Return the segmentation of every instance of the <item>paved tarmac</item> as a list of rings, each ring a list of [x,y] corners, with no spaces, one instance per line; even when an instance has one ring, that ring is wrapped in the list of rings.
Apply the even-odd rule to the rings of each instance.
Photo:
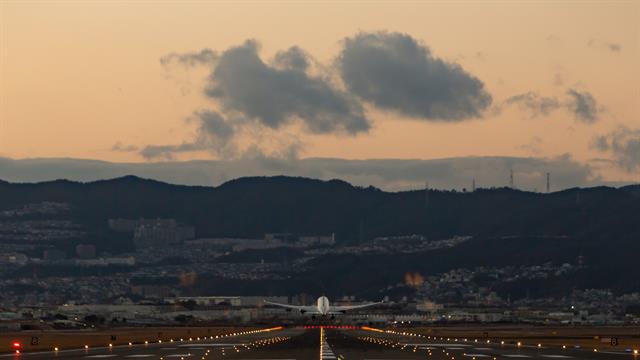
[[[622,359],[640,360],[640,356],[624,352],[594,352],[593,350],[569,348],[501,344],[500,339],[479,342],[461,339],[436,339],[360,329],[324,329],[288,328],[276,331],[262,332],[213,339],[118,346],[107,348],[97,348],[31,353],[0,355],[0,359],[20,360],[81,359],[159,359],[163,360],[186,359],[218,360],[223,359],[248,360],[332,360],[336,359],[357,360],[402,360],[407,359],[462,360],[522,359],[613,360]]]

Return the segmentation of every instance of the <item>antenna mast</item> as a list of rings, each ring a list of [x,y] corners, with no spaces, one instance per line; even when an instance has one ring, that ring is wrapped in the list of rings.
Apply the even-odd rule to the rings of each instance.
[[[550,172],[547,172],[546,175],[546,192],[549,193],[550,193],[550,187],[551,189],[550,182]]]

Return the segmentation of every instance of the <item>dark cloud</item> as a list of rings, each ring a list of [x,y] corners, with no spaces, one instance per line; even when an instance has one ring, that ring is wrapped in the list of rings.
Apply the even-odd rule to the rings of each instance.
[[[595,39],[590,39],[587,44],[590,47],[606,50],[613,53],[618,53],[622,51],[622,45],[618,43],[610,42],[605,40]]]
[[[562,104],[554,97],[545,97],[533,92],[529,92],[521,94],[515,95],[505,100],[504,105],[516,105],[530,112],[532,117],[543,116],[547,116],[552,112],[562,107]]]
[[[508,185],[510,168],[514,170],[516,187],[526,190],[544,190],[546,173],[551,172],[553,189],[563,189],[578,186],[590,186],[606,184],[594,174],[590,166],[575,161],[567,155],[553,158],[525,157],[471,157],[425,160],[386,159],[382,160],[354,160],[319,158],[301,159],[265,156],[245,157],[234,160],[218,160],[181,162],[175,161],[131,164],[69,159],[36,159],[14,160],[0,157],[0,179],[18,182],[39,181],[66,178],[73,180],[88,181],[121,176],[130,174],[172,183],[195,185],[216,185],[241,176],[265,176],[278,175],[301,176],[323,179],[343,179],[353,184],[363,186],[371,185],[387,190],[401,190],[422,188],[427,180],[431,188],[454,189],[470,188],[474,177],[478,187],[500,187]]]
[[[295,70],[299,71],[304,72],[308,69],[310,64],[309,57],[302,49],[296,46],[292,46],[287,50],[278,52],[275,56],[274,60],[274,64],[284,69]]]
[[[571,99],[568,104],[568,108],[572,111],[578,120],[587,123],[592,123],[598,120],[599,110],[597,102],[593,95],[587,91],[581,92],[574,89],[568,89],[567,94]]]
[[[143,157],[148,160],[160,159],[171,160],[173,159],[175,154],[180,153],[187,152],[191,152],[203,150],[200,144],[194,143],[186,143],[173,145],[169,144],[161,145],[148,145],[141,149],[139,153]]]
[[[610,154],[615,164],[619,167],[629,172],[635,172],[640,171],[640,128],[636,129],[632,129],[622,126],[609,133],[596,137],[592,140],[591,147],[601,152]]]
[[[499,111],[506,106],[516,106],[529,112],[532,118],[540,116],[547,116],[556,110],[565,109],[573,114],[577,120],[588,124],[596,122],[599,118],[600,114],[603,110],[598,104],[594,96],[588,91],[580,91],[573,89],[566,90],[566,99],[560,100],[555,97],[550,97],[542,96],[537,93],[532,91],[525,93],[512,96],[506,99],[496,110]]]
[[[407,34],[382,32],[363,33],[344,39],[342,52],[336,60],[343,80],[349,90],[364,100],[372,103],[381,108],[393,110],[406,115],[427,120],[458,121],[470,118],[480,117],[482,113],[491,103],[492,97],[485,89],[483,82],[467,72],[459,64],[447,62],[432,55],[429,49]]]
[[[173,52],[161,57],[160,62],[163,66],[167,66],[173,64],[178,64],[190,67],[198,65],[210,65],[214,63],[218,58],[218,54],[214,51],[210,49],[203,49],[198,52],[179,53]]]
[[[189,142],[184,142],[180,144],[156,145],[148,145],[140,150],[140,154],[146,159],[173,159],[174,155],[178,153],[200,151],[206,150],[213,153],[218,156],[223,157],[233,156],[235,152],[235,146],[232,141],[235,131],[233,125],[217,112],[208,110],[196,111],[193,116],[189,119],[198,123],[195,139]]]
[[[284,61],[288,66],[283,68],[263,62],[258,54],[258,44],[254,41],[247,41],[243,45],[225,50],[211,74],[205,91],[206,95],[221,102],[225,111],[239,113],[250,119],[256,120],[263,125],[275,129],[296,120],[301,121],[311,133],[339,133],[354,134],[368,131],[370,124],[360,103],[347,93],[334,88],[327,79],[310,76],[301,69],[302,64],[306,59],[304,53],[293,48],[279,55],[279,62]]]

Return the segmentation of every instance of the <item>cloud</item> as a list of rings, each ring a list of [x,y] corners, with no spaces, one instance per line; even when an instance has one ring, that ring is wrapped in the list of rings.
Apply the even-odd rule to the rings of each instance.
[[[254,41],[246,41],[243,45],[231,48],[222,53],[208,80],[205,95],[222,103],[224,111],[239,113],[268,127],[276,129],[295,121],[301,121],[310,133],[340,133],[352,135],[368,131],[371,125],[364,113],[362,105],[349,94],[334,87],[327,79],[311,76],[303,71],[308,64],[307,56],[295,47],[276,56],[277,65],[265,63],[258,55],[258,44]]]
[[[168,54],[160,58],[160,62],[162,66],[166,67],[172,64],[180,64],[189,67],[200,65],[210,65],[215,63],[218,58],[218,53],[210,49],[202,49],[201,51],[197,52],[178,53],[174,52]]]
[[[210,74],[205,80],[204,94],[217,108],[216,116],[223,120],[211,124],[223,125],[234,130],[225,132],[223,128],[208,131],[209,123],[198,114],[194,117],[200,122],[196,137],[178,144],[153,144],[140,149],[139,153],[146,159],[173,159],[177,153],[208,151],[220,158],[256,157],[260,154],[283,154],[288,157],[299,152],[302,145],[296,140],[286,142],[270,152],[265,150],[264,140],[267,136],[278,137],[275,131],[286,132],[288,125],[302,124],[302,131],[314,134],[335,134],[352,136],[368,132],[373,123],[366,116],[362,99],[370,101],[381,107],[394,109],[402,113],[431,120],[457,121],[478,116],[491,104],[491,98],[481,81],[464,71],[459,65],[433,57],[429,50],[408,35],[380,32],[368,34],[361,33],[352,38],[345,39],[339,68],[344,80],[353,80],[352,75],[370,78],[366,82],[375,86],[376,96],[370,97],[362,86],[362,80],[346,82],[346,91],[335,77],[300,47],[294,46],[277,52],[271,60],[263,60],[259,53],[259,44],[254,40],[247,40],[242,44],[219,52],[209,49],[185,53],[170,53],[160,59],[161,65],[181,64],[187,67],[205,65],[210,67]],[[236,136],[252,137],[248,145],[239,151]],[[353,63],[363,60],[363,67]],[[375,63],[382,64],[380,69],[375,68]],[[356,74],[357,68],[362,68],[363,72]],[[384,74],[371,70],[383,70]]]
[[[640,171],[640,128],[636,129],[631,129],[624,126],[619,126],[618,128],[607,134],[595,137],[591,143],[591,147],[601,152],[610,154],[611,158],[617,166],[626,171],[631,173]]]
[[[589,124],[596,122],[599,118],[604,109],[598,106],[597,100],[589,91],[579,91],[571,88],[566,91],[566,98],[563,100],[553,97],[542,96],[537,93],[532,91],[512,96],[503,101],[501,105],[497,106],[497,112],[501,111],[504,106],[517,106],[521,109],[529,112],[531,117],[534,118],[541,116],[548,116],[552,113],[558,110],[564,109],[573,114],[578,121]]]
[[[336,60],[342,79],[349,90],[364,100],[384,109],[393,110],[412,117],[434,121],[459,121],[471,118],[481,117],[482,113],[492,102],[492,97],[485,89],[483,82],[467,72],[459,65],[434,57],[429,49],[407,34],[382,32],[362,33],[344,39],[342,51]]]
[[[587,43],[588,46],[593,48],[606,50],[612,53],[620,53],[622,50],[622,45],[618,43],[610,42],[605,40],[595,39],[590,39]]]
[[[198,125],[195,138],[191,141],[173,145],[148,145],[139,151],[140,155],[148,160],[161,158],[162,159],[173,159],[174,155],[178,153],[200,151],[206,150],[220,157],[226,157],[233,156],[236,150],[235,145],[232,141],[235,131],[233,124],[227,121],[222,115],[217,112],[209,110],[204,110],[200,111],[196,111],[190,119],[190,121],[196,121]]]
[[[139,150],[138,146],[132,145],[126,145],[119,141],[112,146],[111,151],[118,152],[134,152]]]
[[[145,159],[150,160],[161,158],[161,159],[170,160],[174,159],[174,155],[177,153],[198,151],[203,149],[199,144],[195,143],[191,143],[185,142],[185,143],[173,145],[168,144],[162,145],[148,145],[140,150],[140,155],[144,157]]]
[[[530,112],[532,117],[547,116],[552,112],[562,107],[562,104],[555,97],[545,97],[531,91],[526,93],[515,95],[508,98],[504,101],[504,105],[515,105]]]
[[[294,46],[285,51],[279,51],[275,56],[274,60],[274,64],[278,66],[283,69],[295,70],[299,71],[304,72],[308,69],[310,64],[309,57],[300,47]]]
[[[192,185],[218,185],[229,180],[244,176],[267,176],[278,175],[301,176],[328,180],[338,178],[360,186],[372,185],[390,191],[422,188],[427,180],[430,187],[440,189],[469,189],[474,178],[478,187],[500,187],[508,185],[510,169],[514,169],[515,183],[518,188],[527,190],[544,189],[546,172],[551,172],[553,189],[563,189],[578,186],[591,186],[605,184],[592,170],[589,165],[577,162],[567,155],[551,158],[529,157],[466,157],[426,160],[385,159],[355,160],[320,158],[310,158],[302,159],[264,156],[244,157],[233,160],[178,161],[143,163],[112,163],[99,161],[67,159],[34,159],[14,160],[0,157],[0,179],[18,182],[30,182],[65,178],[73,180],[86,181],[117,177],[130,174],[172,183]]]
[[[596,100],[591,93],[586,91],[580,92],[574,89],[567,89],[567,94],[572,99],[568,104],[568,108],[572,111],[578,120],[587,123],[592,123],[598,120],[599,113],[600,111]]]
[[[533,136],[528,143],[522,145],[518,147],[520,149],[528,152],[532,154],[538,154],[542,153],[542,149],[541,147],[543,143],[543,139],[537,136]]]

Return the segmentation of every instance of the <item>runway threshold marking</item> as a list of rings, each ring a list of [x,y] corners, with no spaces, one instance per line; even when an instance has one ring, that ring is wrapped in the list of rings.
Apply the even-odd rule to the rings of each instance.
[[[329,345],[326,340],[326,336],[324,334],[324,328],[321,328],[320,335],[321,348],[320,351],[320,360],[324,360],[337,359],[333,351]]]

